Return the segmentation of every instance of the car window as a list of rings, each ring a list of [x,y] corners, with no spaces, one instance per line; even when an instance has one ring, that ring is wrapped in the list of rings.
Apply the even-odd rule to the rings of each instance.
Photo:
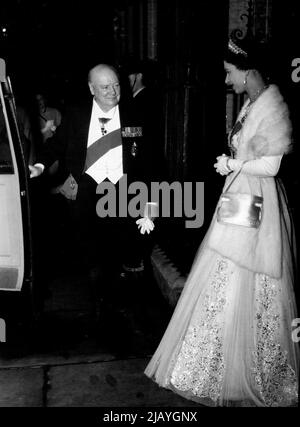
[[[13,165],[11,152],[7,133],[7,130],[4,117],[2,107],[0,110],[0,174],[13,174],[14,170],[13,169]]]

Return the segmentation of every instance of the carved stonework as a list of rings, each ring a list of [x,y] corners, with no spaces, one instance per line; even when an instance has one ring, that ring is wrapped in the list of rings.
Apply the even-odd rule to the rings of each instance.
[[[228,34],[230,35],[234,34],[238,38],[243,39],[248,34],[263,42],[269,40],[271,35],[271,24],[272,6],[273,0],[229,0],[229,23]]]
[[[244,38],[247,33],[248,29],[249,17],[249,0],[229,0],[229,23],[228,32],[230,36],[233,32],[236,37],[241,39]]]

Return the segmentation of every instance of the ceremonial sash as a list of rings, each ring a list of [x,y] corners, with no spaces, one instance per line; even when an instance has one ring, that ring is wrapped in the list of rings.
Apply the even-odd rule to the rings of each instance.
[[[100,138],[92,144],[87,148],[87,153],[86,157],[85,170],[87,170],[96,162],[110,150],[119,146],[122,144],[121,132],[120,128],[115,130]]]

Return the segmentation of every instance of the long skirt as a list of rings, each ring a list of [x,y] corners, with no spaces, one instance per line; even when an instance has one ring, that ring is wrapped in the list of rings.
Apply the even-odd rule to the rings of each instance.
[[[252,271],[242,267],[208,247],[206,236],[196,257],[190,274],[167,329],[156,351],[146,369],[145,374],[161,386],[169,389],[186,398],[208,406],[295,406],[298,402],[298,378],[299,350],[294,326],[297,322],[296,304],[293,286],[294,279],[289,262],[283,262],[282,273],[280,279]],[[290,237],[283,235],[283,248],[287,250]],[[211,228],[216,220],[214,216]]]

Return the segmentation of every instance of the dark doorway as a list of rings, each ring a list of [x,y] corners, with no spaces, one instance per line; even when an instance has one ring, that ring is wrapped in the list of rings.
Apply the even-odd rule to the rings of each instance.
[[[225,104],[223,66],[223,48],[227,40],[228,24],[228,1],[220,2],[217,7],[213,1],[196,1],[159,1],[158,18],[158,54],[159,60],[165,63],[166,69],[167,118],[166,135],[166,149],[170,164],[170,174],[178,178],[187,178],[204,179],[210,175],[215,153],[219,153],[224,143],[225,127]]]

